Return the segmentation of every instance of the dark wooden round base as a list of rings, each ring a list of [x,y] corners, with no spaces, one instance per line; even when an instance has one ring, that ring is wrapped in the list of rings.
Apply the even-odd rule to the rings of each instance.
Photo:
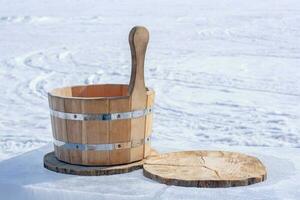
[[[57,159],[53,151],[44,156],[44,167],[49,170],[60,173],[76,175],[87,176],[92,176],[111,175],[116,174],[127,173],[142,168],[144,163],[145,159],[140,161],[122,165],[110,166],[90,166],[74,165],[63,162]],[[152,149],[151,154],[150,156],[154,155],[158,155],[156,151]]]
[[[262,163],[257,158],[240,153],[221,151],[185,151],[183,152],[175,152],[158,155],[147,158],[143,166],[144,170],[143,169],[144,176],[164,184],[189,187],[206,187],[210,188],[225,187],[244,186],[264,181],[267,175],[266,169]]]

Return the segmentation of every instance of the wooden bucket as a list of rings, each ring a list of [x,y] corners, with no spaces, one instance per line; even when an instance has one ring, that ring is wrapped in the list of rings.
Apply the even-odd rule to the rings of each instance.
[[[132,58],[132,68],[131,77],[129,85],[111,84],[74,86],[55,89],[48,93],[55,153],[56,157],[60,160],[71,164],[88,165],[112,165],[129,163],[143,159],[150,154],[150,137],[152,130],[152,108],[154,101],[154,91],[145,87],[144,76],[144,62],[146,50],[149,38],[149,34],[146,28],[142,27],[135,27],[130,31],[129,40]]]

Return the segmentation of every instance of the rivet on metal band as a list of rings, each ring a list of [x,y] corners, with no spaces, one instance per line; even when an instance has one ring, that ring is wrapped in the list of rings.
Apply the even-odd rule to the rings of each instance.
[[[146,138],[139,140],[133,140],[129,142],[120,143],[104,144],[90,144],[72,143],[68,143],[58,140],[54,139],[53,142],[55,146],[70,150],[89,151],[108,151],[120,149],[124,149],[133,148],[146,144],[150,143],[150,136]]]
[[[50,114],[55,117],[57,117],[63,119],[72,120],[87,121],[98,120],[102,121],[113,120],[119,120],[126,119],[137,118],[142,117],[150,113],[152,113],[153,110],[152,107],[141,110],[137,110],[129,112],[112,113],[96,114],[90,114],[72,113],[68,113],[57,111],[50,109]]]

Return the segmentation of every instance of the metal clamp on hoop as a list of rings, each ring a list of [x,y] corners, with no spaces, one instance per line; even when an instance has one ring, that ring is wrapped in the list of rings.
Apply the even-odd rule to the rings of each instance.
[[[57,111],[50,109],[50,115],[63,119],[71,120],[86,121],[98,121],[96,120],[103,121],[117,120],[128,119],[132,119],[142,117],[147,115],[153,112],[153,108],[152,107],[141,110],[137,110],[129,112],[112,113],[94,114],[90,114],[72,113],[68,113]]]
[[[72,143],[68,143],[58,140],[54,139],[53,142],[55,146],[66,149],[71,150],[90,151],[108,151],[120,149],[125,149],[138,147],[142,145],[150,143],[151,137],[150,139],[150,136],[144,139],[138,140],[133,140],[129,142],[120,143],[104,144],[90,144]]]

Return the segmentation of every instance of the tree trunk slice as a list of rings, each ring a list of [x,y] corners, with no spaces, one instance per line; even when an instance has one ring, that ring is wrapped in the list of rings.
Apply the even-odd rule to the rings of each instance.
[[[54,152],[50,152],[44,156],[44,167],[49,170],[60,173],[76,175],[87,176],[93,176],[110,175],[117,174],[126,173],[139,169],[141,169],[145,161],[145,159],[127,164],[110,166],[92,166],[74,165],[66,163],[57,159],[55,156]],[[156,150],[152,149],[151,148],[151,152],[150,156],[156,155],[158,154]]]
[[[181,152],[177,152],[169,153],[148,157],[143,166],[144,170],[143,171],[144,176],[164,184],[189,187],[206,187],[210,188],[225,187],[244,186],[260,182],[266,180],[267,174],[266,169],[259,159],[254,157],[239,153],[222,151],[185,151]]]

